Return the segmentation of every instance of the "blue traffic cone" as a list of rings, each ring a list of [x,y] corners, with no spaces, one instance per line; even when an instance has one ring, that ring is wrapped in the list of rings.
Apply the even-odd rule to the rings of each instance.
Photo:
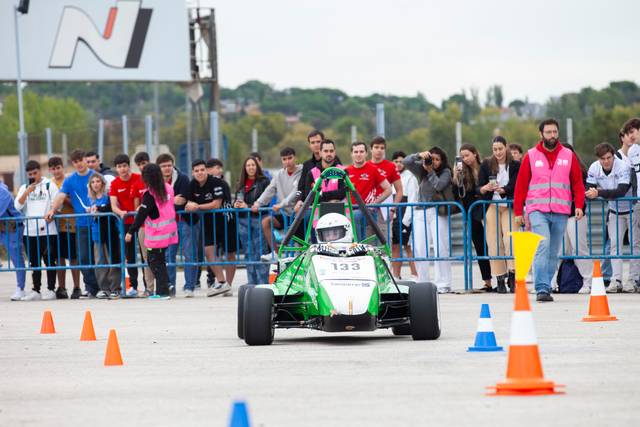
[[[248,427],[250,426],[248,413],[247,406],[245,401],[235,401],[233,405],[231,417],[229,425],[231,427]]]
[[[489,306],[488,304],[482,304],[481,309],[474,346],[468,348],[468,352],[486,352],[503,351],[503,347],[497,346],[496,339],[491,318]]]

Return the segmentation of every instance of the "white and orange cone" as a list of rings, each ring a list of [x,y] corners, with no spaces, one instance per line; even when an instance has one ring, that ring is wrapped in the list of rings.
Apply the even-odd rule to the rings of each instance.
[[[559,394],[556,388],[561,386],[544,378],[538,345],[525,280],[527,273],[531,266],[536,249],[542,237],[534,233],[528,232],[513,232],[513,239],[514,255],[516,262],[516,282],[514,310],[511,327],[511,338],[508,353],[508,363],[505,382],[498,382],[495,386],[489,388],[495,390],[491,395],[536,395]]]
[[[608,303],[608,298],[606,294],[604,283],[602,276],[600,263],[597,259],[594,264],[589,305],[589,310],[588,315],[583,318],[582,321],[587,322],[610,321],[614,321],[618,320],[616,316],[611,315]]]

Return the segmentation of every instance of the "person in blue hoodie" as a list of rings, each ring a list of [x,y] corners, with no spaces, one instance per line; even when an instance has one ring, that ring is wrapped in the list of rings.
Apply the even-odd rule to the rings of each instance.
[[[0,246],[4,247],[8,254],[9,260],[9,267],[16,268],[25,268],[22,247],[23,223],[16,220],[6,219],[0,222]],[[21,216],[15,208],[13,198],[7,187],[4,183],[0,182],[0,218],[17,217]],[[11,298],[12,301],[20,301],[25,295],[24,289],[25,285],[26,270],[16,270],[17,287]]]

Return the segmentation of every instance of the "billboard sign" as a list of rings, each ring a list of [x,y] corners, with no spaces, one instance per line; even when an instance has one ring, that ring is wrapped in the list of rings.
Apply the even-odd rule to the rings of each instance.
[[[186,4],[181,0],[49,0],[45,2],[32,2],[28,14],[19,15],[20,43],[23,80],[32,81],[190,81],[188,18]],[[0,5],[0,54],[4,60],[0,62],[0,80],[16,80],[16,63],[13,2],[4,0]]]

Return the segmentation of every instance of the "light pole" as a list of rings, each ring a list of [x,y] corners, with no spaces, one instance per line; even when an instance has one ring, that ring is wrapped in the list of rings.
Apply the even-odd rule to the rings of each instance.
[[[27,160],[28,150],[27,152],[26,134],[24,122],[23,100],[22,93],[21,57],[20,53],[19,26],[19,19],[18,14],[28,14],[29,1],[21,0],[19,5],[14,7],[15,36],[17,65],[17,87],[19,122],[18,142],[19,144],[20,170],[20,184],[25,183],[26,179],[25,165]]]

